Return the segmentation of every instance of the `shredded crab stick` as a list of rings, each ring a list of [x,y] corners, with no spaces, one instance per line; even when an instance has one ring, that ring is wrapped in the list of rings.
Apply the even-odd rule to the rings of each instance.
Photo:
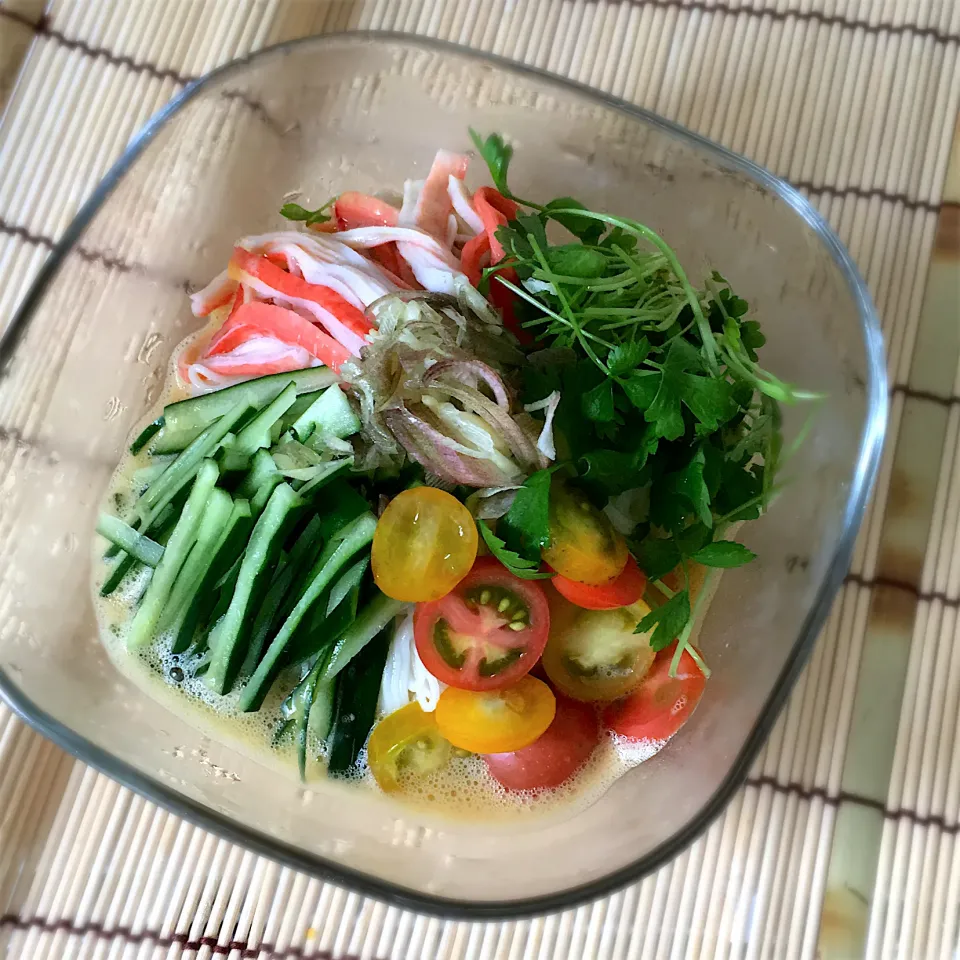
[[[226,385],[230,378],[261,376],[324,364],[336,372],[351,355],[347,349],[308,320],[291,310],[271,304],[255,301],[237,305],[198,358],[196,350],[186,349],[180,359],[178,369],[183,382],[199,389]]]
[[[205,358],[190,364],[180,373],[184,382],[195,389],[202,392],[212,389],[219,389],[251,378],[304,369],[308,367],[322,365],[306,349],[284,343],[272,337],[256,336],[242,343],[229,353]]]
[[[286,271],[269,260],[266,256],[252,253],[240,247],[236,247],[228,269],[231,277],[248,286],[261,298],[279,300],[308,311],[324,326],[329,333],[353,354],[358,354],[373,326],[363,312],[332,289],[309,282]]]
[[[485,229],[484,223],[478,215],[474,207],[473,201],[462,179],[451,174],[448,179],[448,191],[452,207],[456,214],[473,235],[483,233]]]
[[[262,302],[251,302],[243,304],[235,310],[211,340],[206,353],[207,358],[232,352],[239,345],[259,336],[269,336],[290,346],[304,348],[314,358],[335,371],[352,355],[346,348],[293,310]]]
[[[461,180],[465,178],[470,158],[463,154],[457,154],[444,150],[439,150],[420,191],[414,210],[414,223],[423,231],[440,240],[446,240],[450,234],[449,225],[450,217],[454,209],[450,194],[449,182],[451,177]],[[456,222],[454,219],[453,231],[454,237],[456,233]]]
[[[409,227],[371,227],[356,229],[337,234],[337,239],[356,249],[369,249],[394,240],[400,255],[410,266],[420,286],[434,293],[456,293],[457,278],[462,276],[458,259],[436,238],[417,228]]]
[[[376,197],[354,191],[349,191],[340,195],[334,203],[334,212],[338,227],[341,231],[370,226],[397,226],[400,211],[394,206]]]
[[[192,313],[198,317],[206,317],[215,310],[227,305],[232,301],[237,290],[237,283],[229,276],[228,271],[224,270],[219,274],[205,287],[190,296]]]

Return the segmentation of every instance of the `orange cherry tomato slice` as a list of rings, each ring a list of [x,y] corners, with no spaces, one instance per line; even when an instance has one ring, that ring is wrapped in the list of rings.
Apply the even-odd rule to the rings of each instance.
[[[551,581],[556,590],[570,602],[582,608],[594,610],[608,610],[631,605],[642,598],[646,585],[646,578],[633,556],[628,556],[626,565],[621,573],[613,579],[601,584],[588,584],[573,580],[558,574]]]
[[[607,516],[590,502],[581,492],[557,483],[551,488],[549,509],[550,543],[543,551],[543,558],[558,574],[572,580],[587,584],[603,584],[619,576],[627,563],[629,554],[625,540],[615,529]]]
[[[553,721],[556,709],[555,695],[546,684],[530,676],[524,676],[513,686],[496,690],[472,691],[449,687],[442,692],[435,713],[438,730],[453,745],[469,752],[483,754],[512,752],[527,746],[543,735]]]
[[[478,543],[476,524],[467,508],[449,493],[430,487],[422,486],[403,491],[390,502],[378,521],[372,544],[371,563],[375,581],[381,591],[394,599],[410,602],[435,600],[449,593],[470,571],[476,558]]]

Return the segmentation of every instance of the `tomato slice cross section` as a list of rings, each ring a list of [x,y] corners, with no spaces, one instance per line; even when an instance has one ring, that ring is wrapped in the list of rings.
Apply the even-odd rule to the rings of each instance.
[[[482,557],[452,591],[439,600],[418,604],[414,614],[414,630],[418,654],[429,672],[449,686],[475,691],[494,690],[514,684],[530,670],[541,656],[547,641],[550,619],[549,608],[542,589],[537,583],[516,578],[492,557]]]

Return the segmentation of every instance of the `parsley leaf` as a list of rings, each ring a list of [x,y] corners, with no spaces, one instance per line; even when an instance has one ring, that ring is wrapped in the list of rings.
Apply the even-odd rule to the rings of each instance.
[[[570,197],[561,197],[550,202],[543,209],[543,213],[558,222],[586,245],[592,245],[597,243],[604,232],[604,225],[598,221],[567,213],[554,213],[558,210],[587,209],[584,205]]]
[[[706,545],[691,556],[693,560],[706,566],[724,568],[731,568],[740,566],[750,562],[757,556],[742,544],[730,541],[718,541]]]
[[[637,341],[629,341],[618,344],[611,350],[606,359],[608,369],[611,376],[620,376],[631,372],[643,362],[650,353],[651,345],[646,336]]]
[[[736,412],[731,385],[725,380],[701,372],[704,368],[699,351],[683,338],[677,337],[672,341],[660,371],[656,396],[645,410],[645,418],[655,426],[659,435],[669,440],[677,439],[684,434],[684,423],[680,405],[685,405],[704,426],[712,431]]]
[[[601,422],[609,422],[615,420],[615,411],[613,395],[613,382],[607,379],[602,381],[599,385],[588,391],[581,396],[581,408],[584,415],[591,420]]]
[[[292,221],[305,222],[306,226],[328,222],[333,218],[325,212],[335,203],[335,196],[315,210],[311,211],[296,203],[286,203],[281,207],[279,212],[284,218]]]
[[[635,548],[634,552],[641,568],[649,580],[658,580],[677,567],[681,560],[681,552],[675,540],[671,538],[662,539],[652,536],[648,536]]]
[[[658,526],[675,533],[683,530],[692,514],[708,527],[713,526],[713,514],[711,508],[711,500],[704,477],[705,455],[699,449],[688,464],[680,470],[661,476],[654,480],[651,492],[651,521]]]
[[[639,634],[653,631],[650,641],[651,648],[656,652],[663,650],[675,640],[690,620],[691,612],[690,599],[688,590],[679,591],[662,605],[654,609],[639,622],[634,632]]]
[[[547,261],[551,269],[557,274],[579,278],[590,279],[602,277],[607,265],[607,259],[602,253],[595,249],[581,244],[568,244],[561,246],[549,247],[546,252]],[[543,241],[540,245],[542,250],[546,243],[545,234]]]
[[[488,167],[491,177],[498,191],[506,197],[512,196],[507,185],[507,176],[509,164],[513,155],[513,147],[505,143],[503,137],[496,133],[492,133],[484,140],[474,129],[470,128],[469,134],[481,157]]]
[[[508,549],[504,541],[495,534],[484,520],[477,520],[477,524],[481,537],[491,552],[510,573],[522,579],[546,579],[552,577],[552,572],[539,572],[540,562],[526,559],[515,552]]]
[[[547,468],[533,473],[517,491],[512,505],[501,521],[505,528],[505,542],[516,552],[536,556],[536,565],[539,566],[539,552],[550,544],[549,504],[551,474],[555,468]]]

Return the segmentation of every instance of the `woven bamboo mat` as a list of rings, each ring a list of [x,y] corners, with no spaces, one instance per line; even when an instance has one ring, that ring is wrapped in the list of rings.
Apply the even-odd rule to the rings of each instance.
[[[960,136],[948,172],[960,96],[960,2],[950,0],[197,0],[0,0],[0,207],[0,325],[5,323],[60,232],[142,122],[197,74],[265,44],[317,31],[380,27],[437,35],[564,73],[667,115],[761,162],[808,192],[848,245],[867,279],[883,318],[893,389],[891,431],[879,485],[848,578],[808,668],[747,784],[717,823],[676,861],[621,894],[571,912],[507,925],[444,922],[398,911],[283,869],[180,821],[65,755],[0,708],[0,953],[19,960],[212,957],[491,960],[718,958],[883,958],[917,960],[954,957],[960,940],[960,661],[956,616],[960,600],[960,256]]]

